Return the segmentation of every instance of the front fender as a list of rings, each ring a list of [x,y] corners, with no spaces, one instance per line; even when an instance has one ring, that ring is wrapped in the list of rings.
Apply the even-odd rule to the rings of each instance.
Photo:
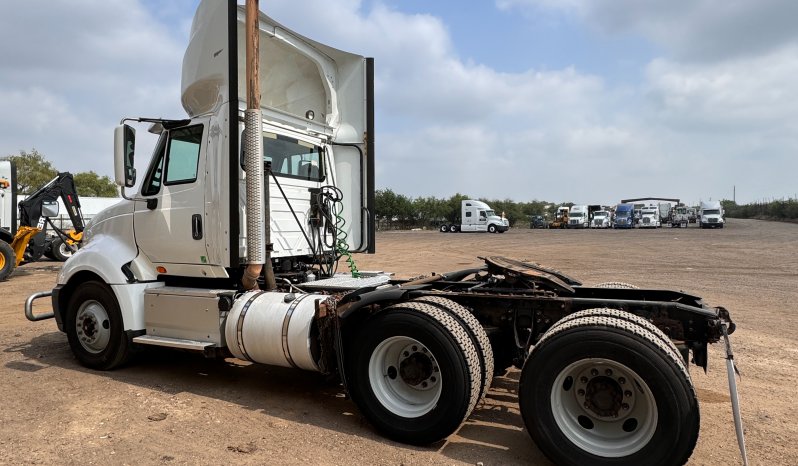
[[[74,276],[80,272],[87,271],[96,274],[108,285],[120,285],[127,284],[127,278],[122,271],[122,266],[132,261],[139,254],[135,245],[122,241],[112,236],[104,235],[95,237],[90,243],[80,249],[70,258],[66,261],[58,276],[57,283],[62,285],[67,283]]]

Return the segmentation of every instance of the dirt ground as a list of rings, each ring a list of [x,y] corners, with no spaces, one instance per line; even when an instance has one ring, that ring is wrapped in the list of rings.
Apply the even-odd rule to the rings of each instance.
[[[451,439],[429,447],[409,447],[380,437],[336,385],[313,373],[232,361],[210,361],[194,355],[165,350],[152,350],[124,368],[102,374],[79,367],[53,320],[30,323],[23,316],[23,302],[30,293],[54,287],[58,263],[42,262],[23,266],[0,286],[0,465],[35,464],[87,465],[158,464],[308,464],[429,465],[433,464],[550,465],[527,434],[517,408],[517,371],[496,379],[486,401]],[[798,300],[798,225],[733,219],[724,230],[672,229],[621,231],[512,230],[504,234],[444,234],[432,231],[378,233],[376,256],[356,256],[359,269],[394,271],[399,278],[462,269],[480,264],[477,255],[496,254],[541,261],[591,284],[619,280],[645,287],[680,289],[702,296],[709,304],[726,306],[739,327],[732,338],[742,376],[739,386],[750,464],[798,464],[798,424],[793,392],[798,384],[798,345],[792,335],[798,328],[794,314]],[[690,465],[741,464],[735,438],[722,347],[711,346],[708,375],[694,366],[691,372],[701,401],[702,422],[699,441]],[[37,313],[49,312],[49,303],[37,301]]]

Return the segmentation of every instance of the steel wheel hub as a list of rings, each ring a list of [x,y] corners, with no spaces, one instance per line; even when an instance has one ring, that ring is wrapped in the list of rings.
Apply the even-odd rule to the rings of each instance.
[[[94,300],[90,300],[83,303],[78,311],[76,319],[77,335],[80,342],[84,349],[92,353],[100,353],[105,349],[110,339],[111,331],[107,312],[101,304]]]
[[[578,447],[592,454],[604,457],[621,457],[630,455],[642,449],[652,438],[656,430],[658,417],[656,403],[648,385],[632,370],[623,364],[607,359],[592,358],[578,361],[568,366],[558,375],[552,388],[551,405],[553,417],[564,435]]]
[[[396,415],[408,418],[416,418],[428,413],[437,405],[442,389],[440,370],[432,353],[414,338],[396,336],[386,339],[376,347],[369,361],[369,379],[374,395],[385,408]]]

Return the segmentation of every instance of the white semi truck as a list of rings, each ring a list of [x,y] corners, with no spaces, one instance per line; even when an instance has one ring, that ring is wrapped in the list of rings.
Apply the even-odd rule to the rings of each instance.
[[[335,264],[356,252],[375,252],[373,61],[305,38],[259,12],[255,0],[240,8],[235,0],[202,0],[195,15],[183,63],[182,100],[187,117],[175,120],[126,118],[115,132],[115,181],[125,189],[135,185],[135,132],[127,121],[149,122],[159,141],[137,192],[122,193],[127,199],[93,217],[84,231],[84,246],[64,264],[54,289],[29,296],[24,311],[31,321],[54,318],[80,364],[95,370],[109,370],[124,364],[142,346],[181,348],[211,358],[230,358],[320,372],[336,377],[367,419],[387,437],[410,444],[429,444],[454,433],[488,392],[493,376],[512,366],[522,368],[518,390],[521,416],[536,445],[556,464],[684,464],[698,441],[700,414],[688,364],[707,368],[707,344],[726,340],[735,327],[727,310],[680,291],[620,289],[611,284],[589,288],[567,274],[531,261],[487,255],[483,266],[411,280],[392,280],[386,275],[335,274]],[[36,299],[51,296],[54,313],[36,316],[32,307]],[[730,387],[737,416],[736,387]]]
[[[661,227],[661,220],[659,206],[655,205],[649,205],[641,209],[641,217],[638,224],[638,228],[657,228]]]
[[[603,229],[612,227],[612,217],[611,212],[604,210],[599,210],[593,213],[593,218],[590,224],[590,228],[599,228]]]
[[[722,205],[719,201],[714,201],[710,202],[701,202],[699,216],[699,222],[700,228],[723,228],[725,222],[724,213]]]
[[[483,202],[475,200],[463,200],[461,203],[461,209],[460,222],[453,224],[445,224],[440,227],[440,232],[478,232],[503,233],[509,229],[509,220],[501,216],[497,215],[493,209],[487,204]]]

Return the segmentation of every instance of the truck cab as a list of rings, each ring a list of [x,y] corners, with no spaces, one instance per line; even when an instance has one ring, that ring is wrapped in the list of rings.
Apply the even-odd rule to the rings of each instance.
[[[612,225],[612,218],[610,212],[605,210],[598,210],[593,213],[593,218],[590,224],[590,228],[610,228]]]
[[[496,214],[494,210],[487,204],[483,202],[475,200],[465,200],[461,202],[461,223],[459,230],[463,232],[479,232],[502,233],[509,229],[509,224],[508,220]]]
[[[613,229],[623,228],[624,229],[629,229],[634,228],[635,222],[635,209],[633,204],[629,203],[622,204],[617,204],[615,212],[615,218],[613,224]]]
[[[711,202],[701,202],[699,217],[699,224],[701,228],[723,228],[725,222],[722,204],[718,201],[713,201]]]
[[[661,221],[659,207],[655,205],[653,206],[648,206],[641,209],[641,217],[638,223],[639,228],[657,228],[661,226]]]
[[[589,210],[587,205],[573,205],[570,210],[570,214],[567,226],[567,228],[589,228]]]

